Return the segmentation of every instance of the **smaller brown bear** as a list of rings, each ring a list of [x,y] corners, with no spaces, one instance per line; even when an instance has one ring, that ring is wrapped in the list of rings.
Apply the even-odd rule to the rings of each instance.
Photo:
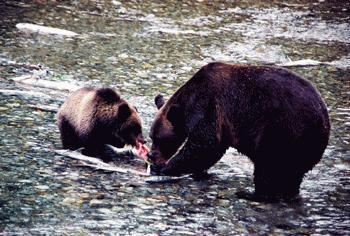
[[[59,109],[57,117],[57,121],[61,137],[63,148],[73,150],[84,147],[83,154],[91,156],[98,156],[103,152],[105,144],[109,144],[119,148],[123,147],[126,143],[138,148],[145,143],[142,132],[141,120],[136,109],[123,99],[120,96],[114,89],[108,88],[102,88],[84,87],[74,92]]]

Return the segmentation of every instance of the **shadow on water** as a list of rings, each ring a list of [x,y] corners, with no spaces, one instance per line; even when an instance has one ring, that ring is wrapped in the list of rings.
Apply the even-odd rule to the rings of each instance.
[[[0,2],[0,212],[0,231],[4,234],[93,234],[172,235],[321,234],[350,235],[350,216],[350,46],[349,3],[341,1],[243,1],[236,2],[186,1],[141,2],[135,1],[6,1]],[[311,59],[327,63],[323,65],[291,68],[317,85],[328,106],[332,123],[331,140],[322,160],[304,179],[301,189],[302,202],[297,203],[261,204],[238,199],[235,194],[239,189],[253,190],[252,176],[253,167],[247,158],[230,148],[222,160],[211,169],[212,176],[208,180],[196,181],[189,178],[166,184],[147,184],[144,177],[96,170],[82,166],[80,162],[57,155],[53,150],[61,148],[55,120],[55,113],[40,109],[38,104],[57,108],[69,93],[13,83],[8,78],[33,73],[46,79],[93,85],[105,85],[117,87],[138,109],[143,118],[145,137],[156,110],[152,99],[159,91],[169,96],[204,64],[215,59],[235,63],[276,64],[303,59]],[[25,32],[16,29],[16,23],[31,23],[64,29],[79,33],[77,37],[69,38]],[[143,169],[142,164],[121,160],[118,165]],[[37,91],[32,95],[25,94],[14,96],[5,91]],[[48,73],[35,71],[38,64],[42,65]]]

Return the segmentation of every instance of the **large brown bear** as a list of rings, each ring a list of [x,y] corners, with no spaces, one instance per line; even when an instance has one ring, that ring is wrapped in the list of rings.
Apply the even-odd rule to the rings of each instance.
[[[103,152],[105,144],[109,144],[114,146],[120,148],[127,144],[137,147],[142,146],[144,142],[142,134],[141,120],[135,108],[122,98],[114,89],[108,88],[100,88],[84,87],[74,92],[65,102],[60,108],[57,117],[57,121],[61,136],[61,140],[64,148],[74,150],[84,146],[84,154],[92,156],[99,156]]]
[[[317,90],[306,80],[286,69],[267,66],[233,65],[221,63],[210,63],[202,68],[165,103],[162,96],[157,96],[155,102],[159,110],[151,127],[150,136],[153,142],[151,150],[147,157],[155,163],[151,168],[155,174],[166,175],[179,175],[187,173],[201,174],[216,163],[223,155],[228,147],[234,147],[240,152],[248,156],[254,164],[254,174],[255,194],[241,194],[242,197],[260,201],[282,198],[289,199],[298,195],[301,182],[305,173],[313,168],[315,164],[319,162],[328,143],[330,126],[327,109]]]

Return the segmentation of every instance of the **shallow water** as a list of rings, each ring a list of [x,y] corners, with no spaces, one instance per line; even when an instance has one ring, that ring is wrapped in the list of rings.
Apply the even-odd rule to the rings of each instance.
[[[69,2],[33,1],[4,1],[0,3],[0,213],[0,233],[13,235],[32,234],[60,235],[65,234],[177,235],[322,234],[350,235],[350,229],[350,8],[350,4],[343,1],[272,1],[247,1],[214,3],[206,1],[161,1],[157,3],[130,1],[74,1]],[[290,68],[314,83],[320,91],[328,106],[332,123],[331,140],[322,160],[305,178],[301,188],[302,202],[297,204],[263,204],[237,199],[235,193],[242,189],[253,189],[252,178],[253,167],[247,158],[230,148],[223,159],[209,171],[213,174],[209,180],[195,181],[190,178],[167,184],[146,184],[144,177],[93,170],[83,166],[77,161],[57,155],[53,150],[61,148],[54,112],[44,111],[32,106],[46,105],[57,108],[69,93],[15,84],[8,78],[33,73],[49,80],[63,80],[71,83],[115,86],[137,107],[143,118],[146,137],[155,112],[153,98],[159,91],[169,96],[203,65],[210,61],[219,60],[235,63],[278,64],[300,59],[311,59],[329,63],[328,65],[298,67]],[[33,23],[77,32],[79,37],[69,38],[20,32],[15,28],[16,23]],[[8,96],[5,90],[34,91],[32,95]],[[143,169],[140,163],[121,161],[123,165]],[[49,72],[35,71],[32,65],[41,65]]]

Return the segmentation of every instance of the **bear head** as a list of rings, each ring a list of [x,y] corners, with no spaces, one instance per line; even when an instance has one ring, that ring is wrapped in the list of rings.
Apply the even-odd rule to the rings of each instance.
[[[118,147],[122,147],[126,144],[128,144],[138,148],[140,144],[141,145],[145,143],[145,141],[143,137],[142,132],[141,120],[139,116],[136,108],[132,106],[125,102],[123,102],[119,105],[118,109],[117,118],[117,126],[116,133],[115,137],[121,139],[121,145]]]
[[[184,142],[186,137],[185,129],[185,125],[184,112],[182,107],[178,104],[172,104],[171,102],[165,103],[163,96],[159,94],[155,98],[155,103],[159,111],[158,112],[152,124],[150,132],[150,137],[152,141],[151,151],[148,153],[148,157],[151,162],[159,164],[163,164],[177,152],[180,148]]]
[[[118,148],[122,148],[126,144],[128,144],[138,148],[140,144],[141,145],[145,143],[142,133],[142,129],[141,120],[138,113],[137,109],[119,96],[119,95],[115,90],[108,88],[102,88],[97,90],[96,99],[96,104],[98,104],[98,120],[97,124],[99,124],[105,128],[101,130],[104,134],[111,133],[112,135],[111,140],[109,140],[109,143]],[[97,130],[100,130],[98,127]]]

